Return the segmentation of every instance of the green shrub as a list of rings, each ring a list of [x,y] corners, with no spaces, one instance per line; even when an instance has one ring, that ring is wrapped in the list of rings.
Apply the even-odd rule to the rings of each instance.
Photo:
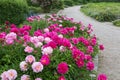
[[[0,0],[0,24],[2,24],[6,21],[11,21],[9,22],[18,24],[25,20],[27,12],[28,12],[28,6],[25,0]]]
[[[73,6],[74,4],[75,3],[71,0],[64,0],[64,4],[67,6]]]
[[[29,11],[31,11],[35,13],[39,13],[43,12],[43,11],[41,7],[37,7],[31,6],[29,7]]]
[[[39,7],[40,5],[38,3],[34,3],[30,0],[26,0],[29,6]]]
[[[120,27],[120,19],[113,21],[113,24],[116,26]]]
[[[45,13],[47,13],[51,11],[52,10],[57,9],[60,10],[58,9],[63,9],[64,8],[64,4],[63,0],[37,0],[38,2],[41,6]]]

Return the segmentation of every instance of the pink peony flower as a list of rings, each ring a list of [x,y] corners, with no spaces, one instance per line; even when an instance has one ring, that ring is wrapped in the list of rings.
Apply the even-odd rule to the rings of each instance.
[[[66,74],[68,71],[69,70],[68,65],[66,62],[60,62],[62,63],[58,64],[57,70],[59,74]]]
[[[53,51],[52,47],[47,47],[43,48],[42,54],[47,54],[45,55],[49,54],[52,54],[53,52]]]
[[[28,47],[25,47],[24,51],[28,53],[31,53],[35,50],[31,47],[27,46]]]
[[[40,62],[44,65],[49,65],[50,64],[50,60],[48,55],[43,55],[40,60]]]
[[[87,62],[86,66],[89,71],[90,69],[90,71],[94,69],[94,63],[92,61],[88,61],[90,62]]]
[[[93,47],[92,46],[88,46],[87,49],[87,53],[93,53]]]
[[[38,37],[34,36],[30,38],[30,41],[34,44],[38,43],[39,41]]]
[[[50,29],[46,28],[44,30],[45,34],[47,32],[49,32],[49,30]]]
[[[104,45],[100,44],[102,45],[99,45],[99,49],[102,50],[104,50]]]
[[[6,76],[8,79],[9,80],[15,80],[17,76],[17,71],[13,69],[11,69],[7,71]]]
[[[8,39],[5,39],[5,42],[9,45],[14,44],[14,40],[10,38],[6,38]]]
[[[2,80],[8,80],[7,76],[5,75],[7,75],[7,71],[5,71],[0,75],[1,79]]]
[[[34,80],[43,80],[41,78],[37,78]]]
[[[106,74],[99,74],[97,78],[97,80],[108,80]]]
[[[84,61],[82,59],[78,59],[76,62],[77,66],[80,68],[84,66]]]
[[[63,38],[63,35],[61,34],[57,36],[60,38]]]
[[[60,76],[58,80],[66,80],[64,76]]]
[[[47,37],[43,40],[47,43],[50,43],[48,42],[53,41],[48,37]]]
[[[39,62],[34,62],[32,65],[33,72],[37,73],[42,72],[43,68],[43,65]]]
[[[65,52],[66,48],[67,47],[62,46],[61,45],[59,49],[61,53],[62,52]]]
[[[27,71],[28,69],[28,64],[24,61],[23,60],[20,64],[20,67],[21,71]]]
[[[25,61],[31,64],[34,62],[35,62],[35,57],[32,55],[28,55],[25,59]]]
[[[10,39],[16,40],[17,38],[17,34],[13,32],[11,32],[5,36],[5,39],[12,38]]]
[[[42,36],[38,36],[38,40],[41,42],[45,41],[44,40],[44,37]]]
[[[83,24],[80,28],[81,31],[84,31],[85,30],[85,26]]]
[[[29,75],[25,75],[25,74],[21,76],[21,80],[30,80],[30,76]]]
[[[36,48],[40,47],[44,44],[40,42],[39,42],[35,44],[34,44]]]

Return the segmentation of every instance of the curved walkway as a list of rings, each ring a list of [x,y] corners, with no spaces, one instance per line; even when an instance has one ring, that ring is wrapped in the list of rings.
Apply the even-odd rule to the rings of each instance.
[[[73,6],[75,7],[66,8],[58,13],[61,14],[65,15],[69,17],[73,17],[76,21],[81,21],[86,25],[90,24],[89,23],[93,25],[94,31],[94,32],[97,36],[99,38],[99,42],[103,44],[104,44],[105,48],[105,50],[101,52],[101,54],[99,56],[99,62],[98,69],[98,73],[103,73],[107,74],[107,75],[109,79],[107,80],[120,80],[120,58],[119,60],[120,56],[120,28],[113,26],[112,23],[107,23],[109,22],[102,23],[95,20],[87,16],[86,16],[81,12],[80,11],[80,6]]]

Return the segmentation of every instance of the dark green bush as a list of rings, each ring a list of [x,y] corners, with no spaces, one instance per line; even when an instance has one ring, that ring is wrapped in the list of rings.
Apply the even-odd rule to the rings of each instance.
[[[39,7],[40,5],[37,3],[35,3],[30,0],[26,0],[29,6]]]
[[[42,8],[44,11],[45,12],[47,13],[51,11],[52,10],[56,9],[60,10],[58,9],[63,9],[64,8],[64,4],[63,0],[37,0],[39,4]]]
[[[113,21],[113,24],[116,26],[120,27],[120,19]]]
[[[64,0],[64,4],[67,6],[73,6],[74,4],[75,3],[71,0]]]
[[[26,1],[24,0],[0,0],[0,24],[2,24],[6,21],[11,21],[9,22],[18,24],[25,20],[27,12],[28,12],[28,6]]]
[[[90,16],[93,17],[97,20],[100,21],[112,21],[116,19],[116,16],[112,13],[108,11],[103,11],[105,12],[101,12],[99,13],[94,15],[94,14]]]

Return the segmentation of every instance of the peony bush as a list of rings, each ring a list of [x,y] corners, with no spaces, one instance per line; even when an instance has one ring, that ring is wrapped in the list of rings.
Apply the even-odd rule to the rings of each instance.
[[[0,68],[1,66],[0,72],[1,76],[1,80],[91,80],[90,74],[94,73],[94,69],[95,65],[93,61],[93,59],[99,51],[100,50],[104,50],[104,46],[100,44],[98,44],[96,36],[91,34],[93,30],[91,24],[90,24],[86,27],[81,23],[83,22],[76,22],[72,19],[74,18],[70,18],[63,16],[58,16],[55,14],[52,15],[44,17],[46,18],[42,18],[39,16],[34,16],[27,18],[27,20],[19,27],[15,25],[8,22],[4,25],[1,27],[0,36],[0,52],[1,50],[0,57],[1,55],[0,62]],[[101,75],[98,76],[98,80],[107,80],[107,79],[106,75],[99,74]],[[41,22],[45,22],[44,24]]]

